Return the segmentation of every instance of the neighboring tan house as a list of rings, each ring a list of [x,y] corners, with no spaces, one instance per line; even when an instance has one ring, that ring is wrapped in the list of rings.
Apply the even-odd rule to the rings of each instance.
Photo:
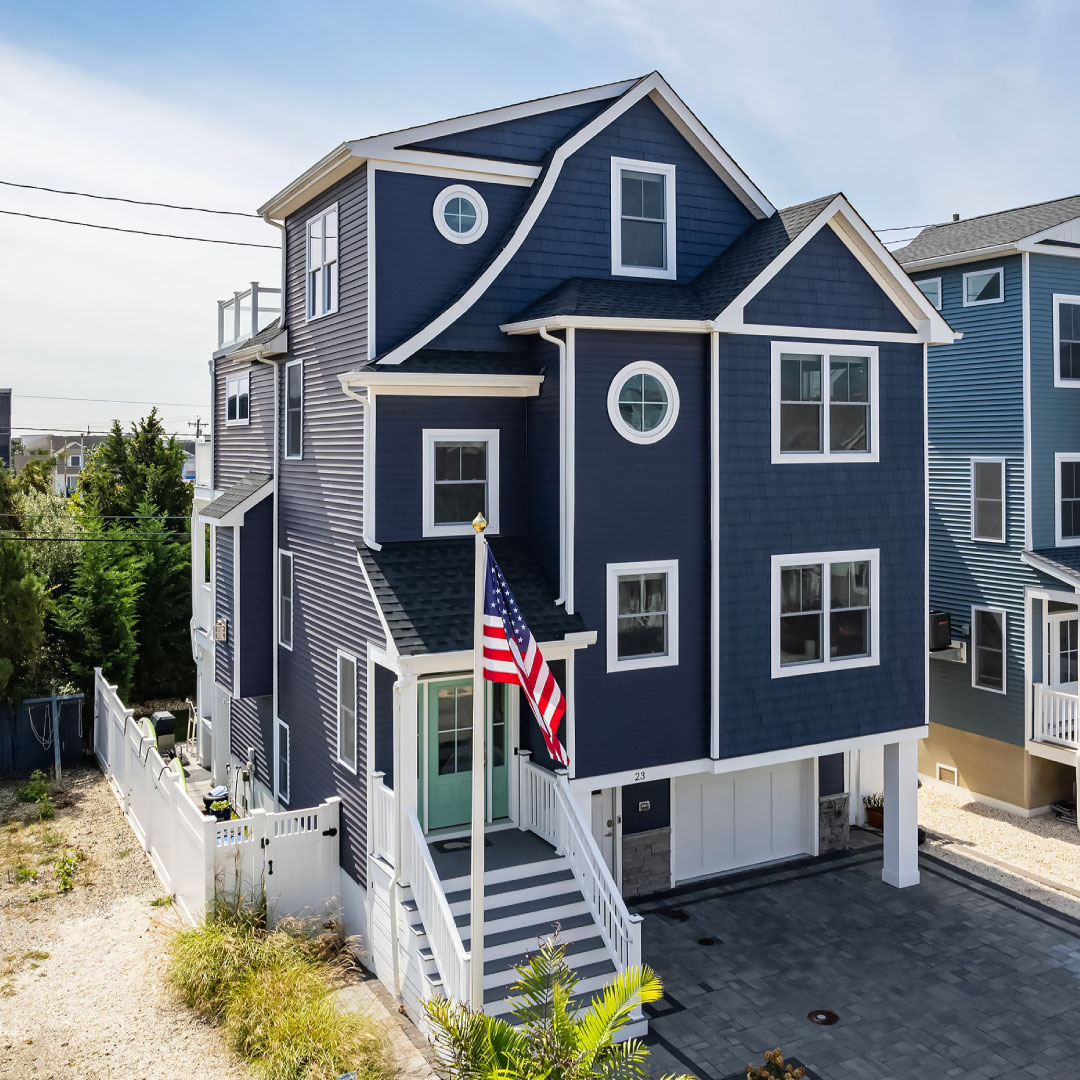
[[[77,489],[80,475],[88,454],[94,448],[106,440],[106,435],[36,435],[22,438],[24,453],[14,455],[14,468],[18,473],[26,463],[36,457],[52,457],[56,459],[52,472],[54,489],[57,493],[70,495]]]

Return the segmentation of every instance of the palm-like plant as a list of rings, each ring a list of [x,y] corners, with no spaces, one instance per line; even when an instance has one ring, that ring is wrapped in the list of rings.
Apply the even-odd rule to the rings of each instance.
[[[580,978],[566,965],[565,948],[555,935],[516,968],[520,980],[509,991],[516,1002],[513,1012],[521,1027],[445,999],[427,1002],[424,1008],[435,1030],[435,1052],[441,1067],[452,1080],[645,1080],[648,1049],[639,1039],[615,1040],[639,1006],[661,998],[662,982],[651,968],[639,965],[620,974],[584,1010],[575,1003],[574,990]],[[671,1077],[664,1080],[692,1080],[688,1077]]]

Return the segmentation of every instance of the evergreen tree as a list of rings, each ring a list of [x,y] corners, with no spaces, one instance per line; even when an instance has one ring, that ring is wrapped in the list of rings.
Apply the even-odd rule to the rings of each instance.
[[[43,493],[54,491],[53,473],[58,459],[54,456],[49,457],[34,457],[27,461],[18,475],[18,487],[24,492],[33,490]]]
[[[41,582],[32,571],[26,550],[27,542],[22,540],[0,540],[0,695],[13,696],[15,689],[26,684],[38,660],[44,639],[45,595]]]

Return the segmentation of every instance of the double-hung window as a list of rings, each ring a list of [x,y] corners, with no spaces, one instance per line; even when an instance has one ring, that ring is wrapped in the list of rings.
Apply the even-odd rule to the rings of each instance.
[[[676,278],[675,185],[675,165],[618,158],[611,158],[611,217],[612,273],[617,275],[672,279]]]
[[[772,556],[772,676],[778,677],[845,668],[869,666],[879,664],[878,549]]]
[[[307,318],[311,319],[335,312],[338,306],[338,212],[336,204],[307,222],[306,278],[307,282]]]
[[[803,344],[774,342],[772,348],[772,463],[809,463],[823,460],[874,462],[878,460],[878,352],[877,347]]]
[[[1058,546],[1080,546],[1080,453],[1057,453],[1055,457],[1056,483],[1056,508],[1055,521],[1056,542]]]
[[[1004,542],[1006,533],[1005,488],[1006,470],[1005,460],[1001,458],[973,458],[971,462],[972,538],[979,541]]]
[[[1000,693],[1006,693],[1005,637],[1006,631],[1006,614],[1004,610],[973,606],[971,619],[972,635],[972,684],[976,687]]]
[[[1053,323],[1055,362],[1055,386],[1080,386],[1080,295],[1053,294]]]
[[[339,650],[337,654],[337,714],[338,726],[337,749],[338,761],[353,772],[357,770],[357,666],[356,657]]]
[[[303,435],[302,424],[303,402],[303,365],[301,360],[288,362],[285,368],[285,457],[298,459],[302,457],[302,439]]]
[[[293,642],[293,613],[294,595],[293,556],[290,551],[279,550],[279,644],[291,650]]]
[[[226,383],[226,425],[247,425],[249,421],[249,402],[250,378],[248,373],[227,376]]]
[[[483,513],[488,522],[488,534],[496,534],[499,529],[499,435],[498,429],[424,429],[423,434],[423,536],[449,536],[472,535],[471,523],[478,513]]]
[[[607,671],[678,665],[678,563],[675,559],[648,562],[607,564]]]
[[[963,306],[976,306],[1003,302],[1004,298],[1003,268],[994,268],[969,272],[963,275]]]

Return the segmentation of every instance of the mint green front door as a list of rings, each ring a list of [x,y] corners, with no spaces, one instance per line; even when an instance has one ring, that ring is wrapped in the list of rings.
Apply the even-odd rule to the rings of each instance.
[[[427,830],[433,830],[468,825],[471,819],[472,770],[474,762],[472,732],[472,679],[458,679],[429,683],[426,694],[426,751],[423,755]],[[487,735],[489,754],[487,785],[488,819],[506,818],[509,810],[509,772],[507,764],[507,723],[505,690],[503,686],[487,684]]]

